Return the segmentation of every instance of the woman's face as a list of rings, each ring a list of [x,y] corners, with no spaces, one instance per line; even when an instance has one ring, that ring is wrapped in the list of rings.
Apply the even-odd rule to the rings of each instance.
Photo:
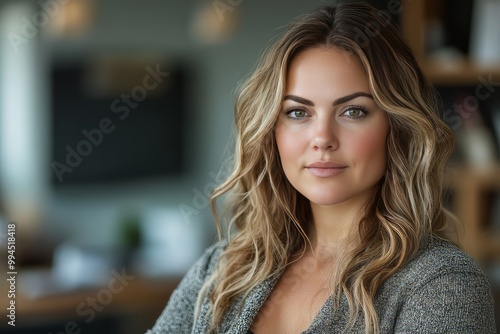
[[[285,96],[275,130],[276,141],[285,175],[295,189],[316,205],[330,205],[353,202],[366,202],[373,188],[384,174],[386,167],[386,140],[389,127],[387,113],[380,109],[372,98],[367,75],[359,59],[353,54],[335,48],[319,47],[303,51],[294,57],[288,70]]]

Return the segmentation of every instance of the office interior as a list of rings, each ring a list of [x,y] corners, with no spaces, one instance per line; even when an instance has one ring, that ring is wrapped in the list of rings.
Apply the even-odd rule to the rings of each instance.
[[[282,33],[292,18],[334,1],[314,0],[142,0],[0,0],[0,249],[1,267],[0,298],[3,315],[15,299],[15,326],[9,325],[9,309],[0,322],[1,333],[142,333],[152,327],[184,273],[209,245],[218,239],[210,207],[210,192],[223,181],[230,165],[233,142],[233,107],[238,84],[250,74],[265,46]],[[456,134],[457,144],[449,163],[446,185],[446,205],[462,223],[461,245],[482,267],[489,278],[496,300],[500,300],[500,36],[500,2],[492,0],[378,0],[370,2],[398,24],[442,100],[442,117]],[[15,277],[15,297],[9,297],[10,282],[2,277]],[[15,254],[9,251],[9,237],[15,237]]]

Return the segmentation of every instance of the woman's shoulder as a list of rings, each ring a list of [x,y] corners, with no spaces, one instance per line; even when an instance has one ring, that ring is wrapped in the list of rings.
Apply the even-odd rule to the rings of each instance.
[[[433,237],[425,242],[416,256],[384,283],[379,291],[376,302],[378,310],[381,315],[381,327],[390,332],[419,333],[440,333],[444,332],[465,333],[495,333],[494,312],[494,304],[489,281],[477,263],[468,255],[450,242]]]
[[[408,285],[414,288],[420,284],[426,284],[438,278],[442,281],[448,277],[456,282],[462,278],[469,281],[473,280],[477,283],[489,285],[488,281],[481,268],[474,260],[474,259],[450,242],[434,237],[429,237],[423,244],[418,254],[397,272],[386,282],[388,286],[396,285],[400,287]]]
[[[433,288],[439,289],[448,284],[480,287],[485,291],[489,291],[490,287],[488,279],[480,267],[473,258],[450,242],[436,237],[429,237],[423,244],[418,254],[386,281],[382,288],[382,293],[389,291],[393,293],[397,290],[399,294],[404,294],[406,295],[414,293],[421,288],[432,290]]]
[[[202,255],[195,264],[192,268],[196,268],[198,276],[206,277],[213,273],[216,269],[221,254],[227,245],[227,240],[221,240],[216,242],[206,249]]]
[[[226,247],[228,243],[224,240],[216,242],[207,248],[205,250],[201,256],[197,259],[184,276],[179,286],[181,288],[186,286],[197,287],[201,287],[206,280],[217,270],[217,268],[221,254]]]
[[[216,270],[220,255],[226,245],[226,241],[219,241],[206,249],[200,258],[193,264],[171,296],[165,309],[157,321],[153,329],[147,333],[190,333],[193,322],[193,316],[199,293],[209,276]]]
[[[459,289],[473,289],[480,290],[486,293],[491,291],[489,281],[479,265],[474,260],[474,259],[450,242],[434,237],[430,237],[425,241],[417,255],[390,277],[381,287],[379,291],[379,298],[404,299],[409,296],[421,293],[430,297],[438,291],[445,289],[448,284]]]
[[[435,237],[429,237],[424,243],[422,247],[415,257],[401,270],[407,276],[417,275],[421,278],[424,276],[432,276],[437,274],[441,275],[447,273],[459,272],[482,276],[484,275],[480,267],[473,258],[460,249],[455,245],[448,241]]]

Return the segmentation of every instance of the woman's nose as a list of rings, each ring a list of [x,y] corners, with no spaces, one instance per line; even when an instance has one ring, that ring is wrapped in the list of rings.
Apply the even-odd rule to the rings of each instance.
[[[338,138],[335,131],[332,119],[323,119],[319,118],[315,120],[315,125],[312,130],[313,131],[312,138],[312,145],[314,150],[334,150],[338,148],[339,144]]]

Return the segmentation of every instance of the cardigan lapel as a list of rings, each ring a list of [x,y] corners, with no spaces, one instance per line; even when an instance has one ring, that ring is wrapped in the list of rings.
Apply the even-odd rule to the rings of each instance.
[[[229,308],[222,320],[219,331],[220,334],[246,334],[250,326],[257,315],[259,310],[269,295],[281,275],[281,274],[267,279],[255,287],[249,294],[245,302],[242,296],[238,297]],[[193,334],[204,334],[209,333],[210,323],[210,302],[207,295],[203,301],[200,312],[192,331]]]
[[[240,296],[233,304],[225,317],[221,326],[221,333],[234,334],[246,334],[249,328],[263,304],[267,299],[280,277],[281,273],[279,275],[269,278],[258,285],[250,292],[245,302],[243,304],[243,300]],[[241,314],[239,312],[241,308]]]

